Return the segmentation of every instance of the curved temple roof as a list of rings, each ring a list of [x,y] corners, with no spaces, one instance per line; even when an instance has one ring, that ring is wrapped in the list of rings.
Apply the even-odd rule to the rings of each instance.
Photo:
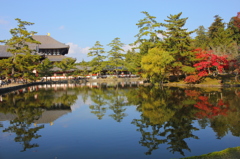
[[[61,43],[53,38],[47,35],[33,35],[33,39],[35,39],[35,40],[40,42],[42,44],[39,44],[39,49],[56,49],[65,48],[69,48],[69,45],[65,45],[64,43]],[[35,45],[36,47],[36,44],[32,44]]]
[[[29,44],[29,48],[34,50],[41,49],[66,49],[66,53],[64,54],[68,53],[70,47],[68,46],[70,45],[67,45],[58,41],[51,37],[47,35],[33,35],[33,37],[35,40],[40,42],[42,44],[35,44],[33,43]],[[7,51],[7,47],[9,46],[4,45],[0,45],[0,59],[1,57],[3,58],[7,58],[12,56],[12,54],[8,52]]]

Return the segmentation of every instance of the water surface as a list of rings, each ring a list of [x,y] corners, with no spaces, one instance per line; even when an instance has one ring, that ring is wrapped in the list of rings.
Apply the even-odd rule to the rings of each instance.
[[[240,89],[236,88],[227,88],[223,89],[217,88],[169,88],[145,87],[137,83],[114,83],[108,84],[89,83],[82,85],[47,85],[30,87],[6,94],[1,97],[0,108],[0,159],[24,159],[28,158],[41,159],[64,159],[68,158],[75,159],[108,159],[159,158],[164,159],[185,157],[199,155],[222,150],[226,148],[240,146]]]

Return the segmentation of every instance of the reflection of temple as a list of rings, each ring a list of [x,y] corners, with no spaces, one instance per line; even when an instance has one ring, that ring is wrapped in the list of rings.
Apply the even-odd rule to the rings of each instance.
[[[55,120],[56,122],[56,120],[64,115],[65,115],[71,112],[71,108],[69,107],[70,108],[66,109],[60,110],[62,109],[54,110],[46,110],[44,109],[42,114],[39,119],[35,120],[34,123],[35,124],[43,124],[50,123],[51,126]],[[0,113],[0,121],[9,121],[14,120],[17,116],[14,114],[6,113],[8,114]]]

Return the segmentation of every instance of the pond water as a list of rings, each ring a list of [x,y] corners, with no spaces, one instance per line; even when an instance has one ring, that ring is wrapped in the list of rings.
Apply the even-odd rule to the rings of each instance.
[[[231,147],[240,146],[240,88],[199,88],[149,87],[136,83],[104,83],[100,84],[96,83],[90,83],[75,85],[43,85],[30,87],[0,96],[0,159],[26,159],[30,158],[39,159],[134,159],[154,159],[159,158],[163,159],[180,158],[199,155],[222,150]]]

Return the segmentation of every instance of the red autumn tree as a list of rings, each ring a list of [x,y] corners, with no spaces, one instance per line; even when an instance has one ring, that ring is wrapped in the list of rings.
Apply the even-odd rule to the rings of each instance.
[[[212,71],[216,71],[217,73],[221,73],[225,67],[226,68],[228,65],[228,63],[227,56],[223,55],[223,56],[216,55],[211,51],[205,51],[200,48],[195,50],[196,52],[196,59],[200,60],[199,61],[198,63],[194,64],[194,68],[195,66],[198,71],[199,71],[198,76],[202,77],[205,76],[206,76],[212,73]]]

